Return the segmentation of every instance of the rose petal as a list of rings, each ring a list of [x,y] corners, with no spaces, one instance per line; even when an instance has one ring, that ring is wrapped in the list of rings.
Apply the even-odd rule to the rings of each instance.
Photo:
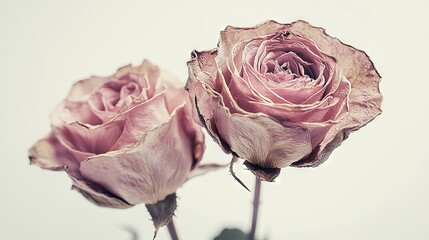
[[[55,136],[54,132],[52,130],[49,135],[42,139],[36,142],[29,150],[29,154],[30,164],[34,164],[44,169],[55,170],[63,170],[67,167],[69,171],[74,173],[78,171],[79,167],[78,163],[74,157],[58,140]]]
[[[272,34],[278,32],[283,31],[289,28],[289,26],[280,24],[274,21],[270,20],[258,25],[254,27],[245,28],[241,27],[227,26],[225,30],[221,31],[219,45],[219,49],[224,49],[226,52],[232,52],[234,45],[240,42],[248,40],[252,38],[259,37]],[[229,54],[224,56],[229,56]]]
[[[347,98],[350,92],[350,84],[344,77],[339,77],[339,84],[334,92],[324,97],[323,100],[315,102],[312,104],[298,104],[294,105],[288,104],[272,104],[260,102],[248,102],[245,109],[251,112],[262,112],[280,121],[299,122],[326,123],[338,122],[347,109]]]
[[[72,154],[75,160],[79,163],[90,157],[94,155],[94,153],[87,152],[76,149],[74,145],[69,142],[63,135],[63,132],[66,131],[66,132],[68,131],[63,129],[65,128],[63,127],[59,128],[54,128],[52,131],[54,132],[57,139],[60,144]]]
[[[88,105],[90,106],[93,113],[95,115],[103,122],[107,122],[108,121],[117,115],[117,112],[111,111],[106,111],[103,102],[103,98],[102,93],[98,92],[97,92],[93,94],[88,101]]]
[[[306,159],[296,163],[296,166],[317,166],[324,162],[333,150],[340,145],[342,141],[346,139],[350,132],[357,130],[372,120],[381,113],[381,106],[382,96],[379,89],[379,83],[381,79],[372,62],[366,53],[351,46],[343,44],[341,41],[326,34],[324,29],[311,26],[308,22],[298,21],[292,24],[291,31],[295,32],[311,39],[318,44],[321,50],[334,57],[337,61],[337,66],[342,70],[342,74],[351,82],[351,92],[349,96],[349,113],[346,119],[343,120],[341,124],[337,125],[330,130],[318,149],[315,149],[311,155]]]
[[[91,125],[98,125],[102,123],[101,119],[96,115],[93,112],[89,104],[85,102],[74,102],[65,100],[61,103],[51,112],[50,117],[52,123],[54,127],[59,127],[65,124],[69,124],[75,122],[79,122]]]
[[[90,77],[90,78],[76,82],[72,87],[66,99],[67,101],[78,102],[83,102],[89,99],[90,95],[97,89],[106,82],[110,80],[107,78],[94,76]]]
[[[170,88],[181,89],[183,89],[184,85],[184,82],[183,82],[173,75],[171,74],[166,70],[162,70],[159,75],[159,81],[163,84]]]
[[[296,127],[285,127],[265,115],[257,114],[247,116],[239,114],[229,114],[228,110],[219,106],[213,121],[215,121],[220,134],[230,146],[232,151],[242,158],[253,164],[266,168],[281,168],[289,166],[290,164],[303,158],[311,152],[311,141],[309,133],[304,129]]]
[[[193,58],[188,63],[189,73],[189,77],[185,87],[188,90],[191,104],[193,105],[192,110],[192,117],[194,121],[208,130],[208,134],[212,137],[215,142],[217,142],[224,152],[230,153],[229,146],[220,138],[215,124],[206,120],[213,118],[213,108],[211,105],[211,98],[214,94],[214,89],[216,88],[214,79],[210,73],[203,70],[211,70],[211,73],[217,74],[215,58],[218,52],[214,51],[199,52],[194,51],[192,54]]]
[[[181,121],[183,114],[183,108],[177,111],[170,121],[158,128],[146,134],[136,146],[128,149],[123,149],[95,156],[82,163],[80,170],[85,178],[99,185],[130,203],[135,204],[141,203],[152,204],[164,199],[167,195],[171,194],[184,183],[192,167],[193,151],[193,144],[183,131],[181,125]]]
[[[136,66],[128,65],[118,69],[114,76],[118,79],[125,77],[125,76],[130,74],[143,75],[144,77],[140,78],[138,78],[142,80],[138,83],[142,86],[146,85],[146,80],[149,85],[148,88],[148,98],[150,98],[156,94],[156,90],[158,89],[161,84],[161,83],[158,79],[159,75],[160,75],[158,66],[152,64],[152,63],[145,59],[139,66]]]
[[[188,92],[182,88],[179,89],[169,88],[165,95],[165,100],[167,107],[171,114],[173,114],[181,108],[184,108],[180,111],[182,112],[181,119],[182,128],[188,138],[193,140],[193,150],[194,160],[192,168],[193,170],[198,164],[202,158],[203,153],[205,149],[204,140],[204,135],[202,131],[201,126],[196,123],[193,119],[192,112],[192,106],[190,101]]]
[[[216,58],[218,54],[216,50],[212,50],[199,52],[194,50],[191,55],[192,55],[192,59],[187,63],[189,70],[189,76],[195,77],[194,75],[201,73],[202,77],[205,75],[211,78],[205,78],[199,79],[211,88],[215,90],[220,90],[218,85],[216,86],[215,78],[212,78],[217,75],[217,67]],[[187,88],[187,86],[184,87]]]
[[[120,137],[115,138],[116,142],[113,147],[110,148],[113,150],[117,150],[126,147],[132,147],[135,143],[142,138],[144,134],[151,131],[155,128],[166,122],[170,120],[170,114],[166,108],[165,97],[165,93],[162,93],[149,100],[133,107],[133,108],[126,112],[121,114],[125,116],[124,119],[123,131],[121,133]]]
[[[164,103],[165,101],[165,106],[169,114],[173,113],[177,108],[178,107],[183,105],[187,103],[190,103],[189,100],[188,92],[183,88],[177,88],[179,89],[174,88],[170,88],[166,91],[164,95],[165,98]]]
[[[341,70],[343,75],[350,81],[352,90],[351,90],[349,103],[352,117],[354,122],[345,125],[345,127],[355,128],[364,125],[381,113],[381,106],[382,96],[379,89],[379,83],[381,79],[372,62],[366,53],[351,46],[344,44],[337,39],[326,34],[324,29],[315,27],[303,21],[298,21],[292,24],[291,30],[294,31],[311,39],[317,43],[321,50],[334,57],[337,61],[337,65]]]
[[[76,190],[82,194],[86,199],[100,207],[104,207],[124,209],[134,206],[128,203],[120,198],[114,195],[97,185],[76,177],[69,173],[69,177],[73,180],[73,185],[72,189]]]
[[[115,121],[112,121],[99,126],[94,127],[75,122],[70,124],[66,124],[62,127],[56,128],[56,134],[60,141],[66,146],[70,148],[78,161],[80,162],[84,160],[89,156],[102,153],[109,151],[121,135],[124,128],[124,121],[119,120]]]

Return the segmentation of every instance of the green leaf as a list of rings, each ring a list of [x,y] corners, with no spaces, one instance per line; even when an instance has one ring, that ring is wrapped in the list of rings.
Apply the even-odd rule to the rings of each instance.
[[[216,237],[212,240],[247,240],[247,234],[240,230],[235,228],[224,228],[221,233]]]

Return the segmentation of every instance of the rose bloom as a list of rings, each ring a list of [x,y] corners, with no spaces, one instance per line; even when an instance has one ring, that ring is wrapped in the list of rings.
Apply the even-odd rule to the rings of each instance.
[[[326,160],[333,150],[354,131],[365,125],[381,113],[380,106],[382,99],[379,89],[380,76],[369,58],[365,53],[326,34],[324,29],[312,26],[307,22],[299,21],[288,24],[281,24],[274,21],[268,21],[257,26],[249,28],[228,27],[222,32],[217,49],[202,52],[194,51],[191,59],[188,63],[189,75],[187,86],[193,104],[195,108],[194,116],[198,115],[201,122],[215,140],[224,150],[244,159],[252,171],[264,180],[268,180],[258,170],[264,172],[289,166],[317,166]]]
[[[74,183],[73,188],[98,205],[107,207],[124,208],[140,203],[151,204],[157,203],[176,191],[185,181],[192,170],[196,168],[201,159],[204,148],[204,137],[200,127],[192,119],[188,93],[182,88],[176,87],[181,82],[160,70],[146,59],[140,66],[134,67],[130,65],[121,68],[111,77],[93,77],[75,83],[66,98],[51,114],[52,130],[46,137],[38,141],[29,151],[31,163],[50,170],[66,170]]]

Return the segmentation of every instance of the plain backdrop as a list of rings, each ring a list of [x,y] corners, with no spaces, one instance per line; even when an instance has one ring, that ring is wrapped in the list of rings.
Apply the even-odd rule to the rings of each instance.
[[[107,76],[128,63],[139,64],[145,57],[186,82],[187,66],[191,51],[208,49],[216,47],[220,31],[228,25],[251,26],[270,19],[285,23],[301,19],[325,28],[330,35],[367,52],[382,76],[381,90],[384,96],[383,109],[384,113],[359,131],[354,133],[333,153],[328,161],[318,168],[301,169],[287,168],[275,184],[263,184],[259,224],[256,235],[270,240],[387,239],[429,239],[428,133],[429,85],[428,67],[429,45],[429,3],[423,0],[393,1],[362,0],[358,1],[272,1],[203,1],[199,0],[185,1],[130,1],[0,0],[0,108],[0,239],[15,240],[97,240],[127,240],[132,238],[126,229],[132,228],[139,234],[141,240],[152,239],[153,227],[145,207],[141,205],[125,210],[100,208],[85,200],[79,193],[71,190],[71,182],[64,172],[50,172],[28,164],[27,151],[35,141],[50,131],[49,113],[66,95],[73,82],[94,75]],[[252,195],[237,184],[225,169],[191,180],[178,190],[179,199],[175,220],[181,239],[210,240],[225,227],[236,227],[248,232],[250,225]],[[231,159],[207,136],[207,149],[203,162],[226,163]],[[253,176],[239,163],[236,172],[247,185],[253,186]],[[166,229],[160,229],[158,240],[169,239]]]

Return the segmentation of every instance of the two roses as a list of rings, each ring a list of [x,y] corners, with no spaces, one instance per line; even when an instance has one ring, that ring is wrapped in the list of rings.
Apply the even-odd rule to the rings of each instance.
[[[314,27],[303,21],[286,24],[269,21],[251,28],[228,27],[222,32],[218,48],[202,52],[194,51],[188,64],[189,76],[186,88],[178,87],[177,80],[159,71],[157,67],[146,61],[138,67],[126,66],[110,77],[93,77],[76,83],[65,100],[52,113],[52,130],[49,135],[36,143],[30,150],[31,162],[47,169],[56,170],[66,170],[74,182],[74,187],[89,199],[99,205],[118,208],[128,207],[140,203],[151,205],[162,201],[175,192],[198,167],[204,148],[204,138],[199,124],[203,126],[224,151],[245,160],[248,167],[259,179],[271,181],[277,176],[279,169],[289,166],[317,166],[327,159],[329,155],[350,133],[365,125],[381,113],[380,106],[382,98],[379,89],[380,77],[371,61],[365,53],[341,42],[325,33],[323,29]]]

